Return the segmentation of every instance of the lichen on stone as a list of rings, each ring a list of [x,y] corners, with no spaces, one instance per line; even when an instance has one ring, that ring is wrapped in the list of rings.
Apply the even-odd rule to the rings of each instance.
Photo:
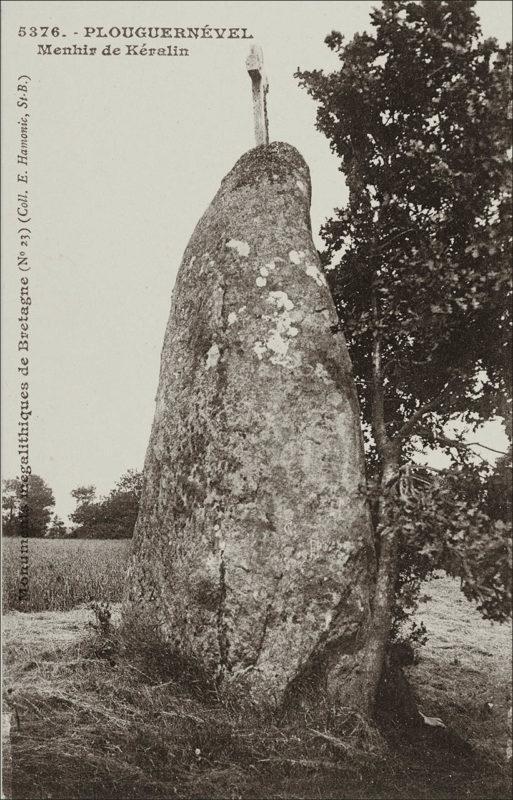
[[[326,280],[324,276],[320,271],[316,265],[312,264],[307,264],[306,269],[306,274],[314,279],[318,286],[327,286]]]
[[[291,311],[294,307],[294,303],[290,300],[286,292],[280,290],[269,292],[269,296],[268,300],[275,303],[278,308],[282,308],[287,311]]]
[[[260,341],[256,341],[253,347],[253,351],[257,356],[260,361],[263,357],[266,352],[266,348],[264,344]]]
[[[289,259],[293,264],[298,265],[301,263],[302,258],[303,254],[301,251],[292,250],[290,251],[289,252]]]
[[[332,380],[323,365],[319,363],[316,363],[315,368],[315,375],[320,378],[326,384],[332,383]]]
[[[214,343],[210,348],[207,354],[206,364],[206,368],[209,369],[216,366],[219,360],[220,356],[220,350],[218,344]]]
[[[226,246],[235,250],[239,255],[243,257],[247,257],[250,251],[250,247],[247,242],[234,239],[228,241]]]

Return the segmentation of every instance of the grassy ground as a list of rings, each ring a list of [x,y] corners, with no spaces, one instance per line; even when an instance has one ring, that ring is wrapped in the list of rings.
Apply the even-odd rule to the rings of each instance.
[[[233,798],[365,798],[432,799],[467,798],[498,800],[511,797],[510,771],[506,762],[507,710],[511,702],[511,626],[493,625],[481,619],[452,580],[445,578],[426,584],[426,600],[418,611],[431,636],[418,664],[409,671],[424,714],[440,717],[473,745],[471,756],[445,748],[440,741],[413,741],[399,730],[386,731],[388,739],[354,719],[347,722],[347,734],[333,738],[309,718],[293,726],[279,725],[252,707],[226,705],[163,651],[140,652],[137,642],[127,642],[116,632],[117,608],[111,635],[101,635],[90,628],[95,616],[84,606],[67,612],[7,613],[4,619],[5,702],[11,719],[13,797],[22,798]],[[90,556],[93,565],[77,571],[76,596],[84,600],[88,573],[121,570],[120,550],[114,555],[113,543],[98,543],[89,550],[81,550],[83,560]],[[79,549],[84,543],[40,542],[40,546],[65,544]],[[100,575],[97,584],[103,590],[108,582]]]

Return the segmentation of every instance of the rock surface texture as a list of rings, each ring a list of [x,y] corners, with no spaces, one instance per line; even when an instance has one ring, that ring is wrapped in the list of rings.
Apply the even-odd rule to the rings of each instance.
[[[342,333],[334,333],[337,316],[311,236],[309,167],[291,145],[275,143],[250,150],[236,163],[194,231],[177,276],[163,348],[155,415],[144,468],[143,496],[133,544],[124,609],[125,617],[150,627],[181,657],[199,663],[224,691],[240,682],[258,700],[278,705],[313,671],[328,684],[355,665],[368,618],[374,567],[372,536],[367,506],[359,490],[363,482],[364,464],[357,403],[350,363]]]

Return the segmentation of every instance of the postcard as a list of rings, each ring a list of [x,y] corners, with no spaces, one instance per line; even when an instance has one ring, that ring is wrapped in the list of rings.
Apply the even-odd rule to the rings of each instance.
[[[510,2],[239,0],[3,1],[2,6],[2,580],[3,612],[2,788],[6,798],[227,798],[508,796],[511,760],[511,340],[511,6]]]

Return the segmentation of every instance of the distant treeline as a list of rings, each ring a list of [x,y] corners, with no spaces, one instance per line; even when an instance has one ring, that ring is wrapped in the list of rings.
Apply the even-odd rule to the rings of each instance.
[[[96,489],[93,485],[76,487],[71,493],[76,502],[76,509],[69,516],[71,524],[67,526],[59,516],[51,512],[55,502],[53,491],[40,476],[33,474],[29,478],[27,496],[23,496],[22,483],[18,478],[3,480],[2,509],[2,531],[4,536],[12,536],[58,538],[85,538],[108,539],[131,538],[138,513],[142,482],[142,473],[135,470],[128,470],[119,480],[107,496],[96,496]]]

